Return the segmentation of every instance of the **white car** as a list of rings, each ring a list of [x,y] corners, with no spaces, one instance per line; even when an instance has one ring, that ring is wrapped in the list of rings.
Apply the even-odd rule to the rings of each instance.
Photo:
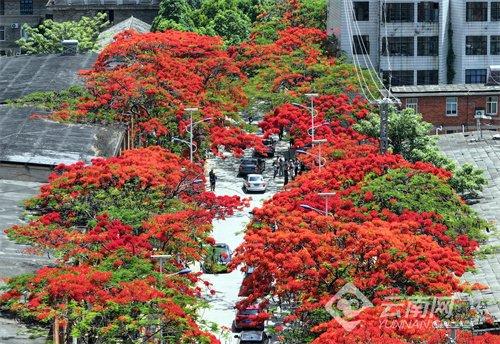
[[[248,174],[245,179],[243,187],[244,192],[260,192],[264,193],[266,191],[267,187],[267,182],[264,180],[262,175],[258,174]]]

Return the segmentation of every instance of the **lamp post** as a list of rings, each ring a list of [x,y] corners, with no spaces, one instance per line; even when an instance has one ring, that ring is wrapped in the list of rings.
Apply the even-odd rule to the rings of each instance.
[[[310,99],[311,106],[310,110],[311,114],[311,121],[312,134],[311,136],[313,142],[315,138],[315,131],[314,120],[315,116],[314,109],[314,98],[319,96],[319,94],[315,93],[308,93],[304,95]]]
[[[325,164],[326,163],[326,159],[322,157],[321,156],[321,152],[320,150],[318,160],[319,170],[321,170],[321,166]],[[302,150],[296,150],[296,154],[297,153],[303,154],[311,156],[315,158],[317,158],[316,156],[306,151]]]
[[[192,147],[193,143],[193,113],[198,111],[200,109],[196,108],[191,108],[187,107],[189,108],[185,108],[185,111],[189,113],[190,117],[190,128],[189,132],[190,136],[189,142],[190,148],[190,161],[192,164],[193,160],[193,151]]]
[[[300,204],[299,206],[304,209],[308,210],[312,210],[322,215],[329,216],[327,215],[329,214],[322,210],[311,206],[307,204]]]
[[[330,197],[332,197],[336,195],[336,192],[321,192],[323,193],[318,193],[319,196],[325,198],[325,213],[328,214],[329,212],[329,201]]]
[[[312,142],[313,144],[317,144],[319,145],[318,149],[319,159],[319,169],[320,171],[323,164],[321,163],[322,159],[321,152],[321,145],[322,143],[326,143],[327,141],[326,139],[322,139],[314,140],[313,138]],[[313,131],[314,133],[314,129],[313,127]],[[326,160],[325,158],[325,162],[326,164]]]

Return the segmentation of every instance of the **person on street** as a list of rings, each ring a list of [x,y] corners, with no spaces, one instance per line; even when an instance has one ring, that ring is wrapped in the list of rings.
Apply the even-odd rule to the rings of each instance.
[[[299,173],[299,168],[300,162],[296,159],[295,158],[294,169],[294,173],[296,177]]]
[[[275,179],[279,172],[279,158],[277,157],[273,163],[273,179]]]
[[[284,169],[283,174],[284,172],[284,185],[287,185],[289,180],[289,168],[288,163],[285,163]]]
[[[282,177],[284,173],[284,161],[282,157],[280,157],[279,160],[279,176]]]
[[[216,183],[217,177],[214,172],[212,168],[211,171],[209,173],[210,187],[210,191],[214,192],[215,190]]]

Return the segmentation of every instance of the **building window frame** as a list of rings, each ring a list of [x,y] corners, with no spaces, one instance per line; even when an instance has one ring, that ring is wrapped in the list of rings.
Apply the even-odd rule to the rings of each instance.
[[[391,71],[382,71],[382,77],[385,84],[388,85],[390,80],[391,86],[399,86],[414,85],[414,70],[395,70]]]
[[[425,1],[421,2],[419,2],[417,6],[417,21],[420,22],[428,22],[432,23],[440,21],[439,20],[439,2]]]
[[[5,0],[0,0],[0,15],[5,15]]]
[[[466,2],[466,21],[469,22],[483,22],[488,20],[488,2],[483,2],[470,1]]]
[[[354,20],[357,21],[369,21],[370,16],[369,11],[369,2],[367,1],[355,1],[353,2]]]
[[[354,35],[352,45],[353,43],[353,54],[358,55],[369,55],[370,53],[370,46],[369,35]]]
[[[498,113],[498,96],[488,96],[486,99],[486,115],[491,116],[496,116]]]
[[[487,69],[466,69],[465,72],[465,83],[468,84],[482,84],[486,83],[487,73]]]
[[[500,2],[494,1],[496,2],[491,2],[490,16],[490,20],[493,21],[500,21]]]
[[[417,38],[417,56],[438,56],[439,50],[439,45],[438,36],[420,36],[418,37]]]
[[[385,16],[384,21],[388,23],[398,23],[407,22],[409,23],[414,22],[415,18],[414,17],[414,3],[385,3],[383,16]]]
[[[439,82],[439,71],[437,70],[417,70],[417,85],[437,85]]]
[[[465,49],[466,56],[467,55],[487,55],[487,36],[481,35],[473,35],[469,36],[466,36]]]
[[[5,26],[1,25],[0,28],[0,41],[5,41]]]
[[[491,35],[490,38],[490,55],[500,55],[500,35]]]
[[[448,116],[458,116],[458,97],[446,97],[446,106],[445,115]]]
[[[418,98],[407,98],[406,101],[406,108],[413,109],[416,114],[418,111]]]
[[[33,15],[33,0],[20,0],[20,15]]]
[[[414,45],[414,36],[402,36],[400,37],[382,37],[382,55],[386,56],[388,53],[390,57],[391,56],[415,56]]]

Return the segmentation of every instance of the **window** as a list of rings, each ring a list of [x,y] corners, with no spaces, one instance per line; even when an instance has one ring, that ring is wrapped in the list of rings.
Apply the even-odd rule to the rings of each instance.
[[[353,53],[356,54],[370,54],[369,37],[368,35],[356,35],[354,36],[353,37]]]
[[[466,5],[466,20],[467,22],[478,21],[487,21],[488,3],[486,2],[467,2]]]
[[[387,52],[391,56],[414,56],[414,37],[385,37],[382,41],[382,55],[387,55]]]
[[[466,69],[465,72],[465,83],[469,84],[482,83],[486,83],[487,69]]]
[[[498,111],[498,97],[496,96],[491,96],[486,98],[486,114],[491,116],[492,115],[497,115]]]
[[[420,56],[437,56],[438,54],[438,36],[426,36],[422,37],[418,37],[417,40],[417,55]]]
[[[0,15],[5,15],[5,0],[0,0]]]
[[[387,3],[385,7],[385,18],[382,19],[387,22],[414,22],[414,3]]]
[[[434,85],[438,84],[438,70],[418,70],[417,73],[417,85]]]
[[[458,103],[457,97],[447,97],[446,100],[446,115],[449,116],[456,116],[458,113]]]
[[[500,21],[500,2],[491,2],[491,21]]]
[[[0,41],[4,41],[5,39],[5,26],[0,26]]]
[[[490,54],[493,55],[500,55],[500,36],[493,36],[493,34],[490,38]]]
[[[466,55],[487,55],[487,36],[466,36]]]
[[[439,3],[435,2],[421,2],[419,3],[418,4],[418,22],[438,22],[439,20]]]
[[[33,13],[33,0],[20,0],[20,14],[23,15],[32,15]]]
[[[406,108],[408,108],[412,109],[416,112],[418,112],[418,98],[407,98],[406,101]]]
[[[355,20],[358,21],[368,21],[369,19],[369,2],[362,2],[357,1],[353,2],[353,8],[355,16]]]
[[[387,85],[396,86],[413,85],[414,83],[414,71],[412,70],[397,70],[395,71],[385,71],[381,74],[383,74],[384,83]]]

